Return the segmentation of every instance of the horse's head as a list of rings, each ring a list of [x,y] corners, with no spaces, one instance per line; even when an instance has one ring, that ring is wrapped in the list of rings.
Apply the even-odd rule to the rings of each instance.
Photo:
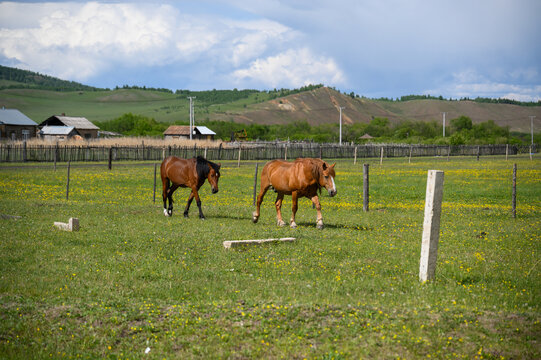
[[[335,173],[334,166],[335,168],[335,163],[329,166],[326,162],[323,162],[322,167],[322,171],[320,175],[319,184],[326,189],[331,197],[335,196],[337,192],[336,186],[334,181]]]
[[[209,162],[209,172],[207,178],[211,186],[212,192],[214,194],[218,192],[218,183],[220,176],[220,171],[221,164],[210,164]]]

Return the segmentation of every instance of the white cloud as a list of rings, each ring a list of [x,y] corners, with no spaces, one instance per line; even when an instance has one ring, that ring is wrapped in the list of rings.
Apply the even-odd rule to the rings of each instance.
[[[140,3],[108,3],[91,2],[87,3],[70,3],[66,7],[64,3],[30,4],[0,3],[0,13],[4,11],[15,17],[24,18],[27,11],[32,14],[25,27],[16,26],[12,23],[0,23],[0,55],[16,66],[68,79],[83,81],[118,67],[127,68],[161,66],[175,64],[186,73],[191,71],[187,68],[204,62],[210,77],[212,71],[221,71],[214,76],[223,76],[237,68],[245,66],[259,57],[272,55],[288,48],[300,37],[299,33],[276,22],[263,19],[247,20],[236,20],[220,15],[194,14],[184,13],[172,6]]]
[[[322,83],[332,85],[343,85],[345,82],[343,74],[333,59],[314,55],[308,48],[304,48],[296,50],[291,49],[277,55],[253,61],[248,68],[236,70],[232,75],[238,82],[245,81],[266,86],[275,87],[298,87],[310,84],[315,84]]]
[[[65,9],[58,3],[56,8],[46,5],[49,12],[43,16],[41,4],[32,4],[42,16],[35,25],[30,27],[9,29],[4,27],[0,29],[0,53],[5,57],[17,61],[19,66],[69,79],[83,80],[105,68],[111,63],[128,65],[143,64],[151,65],[166,62],[168,56],[165,50],[171,38],[173,24],[173,19],[170,14],[176,10],[166,5],[157,7],[148,7],[143,5],[86,3],[77,7],[71,6]],[[24,17],[23,11],[28,10],[27,4],[23,4],[19,9],[19,16]]]

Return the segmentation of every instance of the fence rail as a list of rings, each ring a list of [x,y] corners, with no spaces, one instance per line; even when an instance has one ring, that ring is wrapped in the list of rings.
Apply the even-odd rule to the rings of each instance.
[[[103,146],[88,144],[79,146],[67,145],[43,145],[11,144],[0,144],[0,162],[31,162],[104,161],[143,160],[161,161],[165,156],[173,155],[185,158],[189,158],[199,155],[205,156],[211,160],[238,160],[240,150],[240,160],[267,160],[279,158],[286,159],[292,159],[300,157],[333,158],[369,158],[380,157],[383,149],[383,157],[459,156],[471,156],[512,155],[533,153],[537,152],[538,145],[460,145],[456,146],[440,145],[410,145],[388,144],[347,145],[308,143],[241,143],[234,145],[212,147],[166,146]]]

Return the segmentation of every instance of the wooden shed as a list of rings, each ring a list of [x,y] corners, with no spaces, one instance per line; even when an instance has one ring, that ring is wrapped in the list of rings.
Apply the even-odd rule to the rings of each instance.
[[[163,134],[164,134],[164,139],[190,139],[190,127],[185,125],[170,125],[166,130]],[[193,128],[192,139],[201,140],[214,140],[216,133],[205,126],[195,126]]]
[[[61,115],[54,115],[39,124],[39,128],[41,129],[46,126],[61,126],[74,127],[77,131],[79,135],[85,139],[94,139],[98,138],[98,132],[99,128],[84,117],[73,117]]]
[[[39,132],[40,137],[46,140],[57,141],[68,140],[73,138],[78,139],[82,139],[82,138],[76,129],[72,126],[44,126]]]
[[[0,111],[0,140],[25,140],[36,137],[38,126],[38,124],[16,109],[7,109],[3,107]]]

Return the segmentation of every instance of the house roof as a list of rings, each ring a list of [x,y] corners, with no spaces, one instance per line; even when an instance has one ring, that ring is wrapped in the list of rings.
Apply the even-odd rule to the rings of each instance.
[[[69,135],[71,132],[75,130],[75,127],[71,126],[44,126],[40,131],[41,136],[42,135]]]
[[[189,136],[190,132],[190,127],[185,125],[170,125],[163,134],[166,135],[178,135]],[[208,128],[209,127],[203,126],[195,126],[193,132],[194,130],[193,134],[210,135],[215,135],[217,134]]]
[[[205,126],[196,126],[196,131],[197,131],[202,135],[216,135],[216,133]]]
[[[8,109],[2,108],[0,111],[0,124],[10,125],[33,126],[37,126],[38,124],[16,109]]]
[[[188,126],[171,125],[165,130],[163,134],[166,135],[185,135],[189,136],[190,132],[190,127]]]
[[[364,134],[364,135],[359,138],[363,139],[372,139],[373,137],[367,133]]]
[[[88,130],[99,130],[99,127],[98,127],[92,123],[87,119],[83,117],[76,117],[62,116],[54,115],[44,121],[41,125],[47,125],[51,123],[56,125],[54,119],[66,126],[72,126],[77,129]]]

